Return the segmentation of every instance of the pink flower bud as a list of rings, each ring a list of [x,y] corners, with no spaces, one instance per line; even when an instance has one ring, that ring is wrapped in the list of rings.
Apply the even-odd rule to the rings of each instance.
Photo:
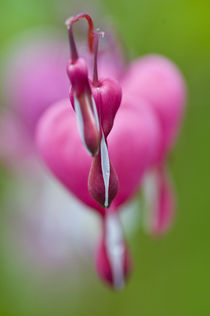
[[[89,175],[88,182],[88,189],[93,198],[98,202],[101,206],[106,208],[109,207],[112,201],[115,197],[117,193],[118,189],[118,178],[116,173],[109,161],[108,153],[106,145],[104,140],[102,140],[101,148],[99,154],[93,159]],[[106,151],[104,154],[104,150]]]
[[[96,105],[94,100],[89,90],[84,94],[82,94],[78,97],[73,94],[73,88],[70,94],[70,99],[73,107],[76,113],[77,122],[80,134],[83,144],[91,155],[94,156],[98,153],[101,137],[100,127],[98,114]]]
[[[101,123],[102,129],[104,133],[104,136],[107,137],[111,130],[112,129],[115,117],[120,105],[122,96],[122,91],[120,86],[118,82],[110,79],[104,79],[97,84],[97,86],[92,85],[92,91],[98,110],[99,114],[100,112]]]
[[[70,62],[69,63],[67,68],[67,72],[71,81],[71,85],[70,98],[72,105],[76,113],[78,125],[81,137],[85,146],[92,156],[97,154],[100,141],[100,132],[99,119],[97,110],[94,99],[93,99],[90,88],[88,77],[87,67],[85,62],[82,58],[78,58],[74,63]]]
[[[101,82],[98,79],[97,64],[98,42],[100,34],[96,32],[94,55],[94,73],[92,86],[92,90],[94,97],[96,101],[97,111],[99,114],[101,134],[102,134],[100,145],[100,151],[97,157],[93,160],[89,176],[88,185],[89,192],[96,201],[105,208],[109,207],[112,201],[116,195],[118,190],[118,181],[117,176],[110,162],[106,138],[112,127],[116,113],[120,105],[121,99],[121,88],[118,83],[112,80],[106,79]]]
[[[85,146],[90,154],[94,156],[98,153],[98,150],[100,142],[100,130],[99,119],[96,105],[94,100],[92,96],[88,78],[88,71],[87,66],[84,59],[78,57],[78,54],[74,40],[72,30],[72,24],[84,17],[88,20],[91,35],[92,31],[93,24],[91,18],[87,15],[82,14],[77,16],[70,18],[67,22],[69,33],[69,38],[72,57],[67,66],[67,73],[71,82],[71,86],[70,97],[72,105],[75,110],[76,114],[81,137]],[[92,40],[90,40],[90,47],[92,44]]]
[[[122,229],[120,224],[119,219],[116,213],[108,213],[104,220],[103,234],[101,242],[96,254],[96,268],[100,277],[107,283],[116,290],[119,290],[123,288],[131,270],[131,259],[129,251],[126,243],[124,239]]]
[[[70,60],[67,65],[67,73],[69,78],[71,82],[73,92],[76,96],[77,98],[81,96],[81,95],[85,93],[89,90],[88,71],[86,63],[84,59],[83,58],[79,58],[74,62],[73,62]]]

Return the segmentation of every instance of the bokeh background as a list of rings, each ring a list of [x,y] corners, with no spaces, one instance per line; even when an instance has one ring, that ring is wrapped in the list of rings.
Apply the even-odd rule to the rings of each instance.
[[[101,284],[93,270],[91,257],[80,259],[86,263],[79,269],[77,263],[60,270],[58,265],[50,271],[31,268],[29,263],[25,264],[20,251],[8,241],[11,237],[11,211],[6,205],[12,200],[16,191],[14,177],[10,169],[1,163],[0,172],[0,315],[15,316],[57,316],[110,315],[177,316],[210,315],[210,205],[209,201],[210,155],[210,44],[209,36],[210,24],[210,5],[209,1],[165,0],[132,0],[70,1],[1,0],[0,5],[0,55],[2,59],[8,43],[23,31],[36,27],[58,27],[66,36],[66,30],[63,22],[68,16],[84,10],[98,18],[97,24],[100,20],[112,22],[123,42],[128,58],[133,58],[146,53],[160,53],[172,59],[180,68],[185,76],[188,88],[188,105],[179,140],[170,158],[170,166],[175,184],[178,199],[177,216],[173,229],[163,238],[148,237],[142,230],[138,229],[128,237],[134,260],[134,269],[133,274],[125,290],[119,293],[115,293]]]

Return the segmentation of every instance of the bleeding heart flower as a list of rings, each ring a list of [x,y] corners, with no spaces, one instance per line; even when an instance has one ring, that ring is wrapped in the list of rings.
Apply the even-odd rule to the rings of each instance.
[[[48,109],[41,118],[37,126],[36,141],[39,152],[50,169],[66,188],[84,203],[104,215],[105,211],[91,196],[88,191],[88,177],[91,164],[91,158],[86,151],[82,143],[76,124],[76,120],[73,109],[69,105],[69,100],[63,100]],[[153,160],[153,155],[157,155],[159,149],[160,137],[160,132],[159,125],[155,116],[145,103],[145,106],[133,108],[126,105],[121,108],[116,118],[112,132],[109,136],[109,147],[110,157],[119,179],[119,191],[112,204],[114,208],[117,208],[130,199],[137,192],[139,183],[148,165]]]
[[[166,231],[172,222],[174,210],[174,202],[175,198],[172,189],[167,173],[164,166],[169,150],[172,148],[179,130],[182,117],[184,112],[186,96],[186,89],[183,77],[175,65],[167,59],[161,56],[155,55],[151,55],[136,60],[129,65],[128,69],[124,76],[122,83],[124,91],[139,99],[144,98],[156,114],[159,120],[162,132],[162,138],[161,149],[158,157],[151,167],[153,171],[149,171],[148,180],[146,175],[144,183],[144,192],[147,192],[144,197],[150,219],[148,225],[149,232],[161,234]],[[148,195],[148,187],[151,191]],[[137,106],[141,106],[140,102]],[[151,213],[153,215],[151,220]]]

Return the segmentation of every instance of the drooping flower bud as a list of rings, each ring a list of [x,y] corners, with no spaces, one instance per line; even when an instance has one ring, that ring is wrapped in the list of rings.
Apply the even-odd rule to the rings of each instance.
[[[105,139],[103,134],[101,142],[99,154],[93,159],[88,179],[88,189],[93,198],[104,208],[108,208],[115,197],[118,191],[118,178],[116,173],[110,162],[108,152],[107,145]]]
[[[161,235],[168,231],[172,223],[174,216],[175,203],[174,199],[174,195],[172,189],[172,185],[167,172],[163,166],[157,167],[146,175],[143,185],[143,189],[145,206],[145,227],[148,232],[153,235]]]
[[[73,107],[76,113],[77,122],[81,138],[85,147],[92,156],[94,156],[98,153],[100,142],[101,136],[99,119],[95,101],[91,94],[90,90],[88,90],[82,94],[78,97],[74,94],[72,89],[70,93],[70,99]]]
[[[94,98],[96,102],[97,108],[99,108],[101,119],[101,124],[104,134],[106,138],[112,129],[115,117],[120,105],[122,96],[122,91],[120,86],[118,82],[114,80],[109,79],[105,79],[100,81],[99,82],[97,86],[92,86],[92,91]]]
[[[94,59],[94,64],[93,81],[91,87],[92,92],[98,109],[98,113],[100,113],[101,125],[105,138],[107,137],[111,130],[113,126],[115,116],[119,108],[121,102],[122,96],[122,90],[120,84],[115,80],[108,78],[103,79],[99,81],[98,74],[97,60],[98,54],[98,46],[99,36],[104,33],[95,32]]]
[[[105,208],[109,207],[112,201],[116,195],[118,190],[118,178],[115,171],[110,162],[107,144],[107,139],[106,139],[112,128],[115,116],[118,109],[120,105],[121,99],[121,88],[118,83],[112,80],[108,79],[101,81],[98,80],[97,62],[98,47],[98,43],[99,37],[101,33],[95,31],[94,63],[94,72],[92,86],[92,90],[94,97],[96,101],[97,109],[99,114],[101,130],[102,135],[101,139],[99,155],[94,159],[92,163],[88,181],[88,188],[90,193],[97,202]]]
[[[97,251],[96,258],[96,266],[99,276],[112,287],[116,290],[119,290],[123,288],[128,277],[131,269],[131,259],[129,251],[123,236],[122,228],[117,214],[109,212],[104,219],[103,236],[99,247]]]
[[[92,41],[93,23],[91,19],[87,14],[81,14],[71,18],[66,22],[68,27],[69,33],[69,37],[71,52],[71,57],[72,57],[67,66],[67,73],[71,82],[70,98],[72,105],[75,110],[77,118],[78,125],[81,137],[85,146],[92,156],[97,155],[100,142],[100,132],[99,119],[95,102],[92,96],[88,78],[88,73],[87,66],[84,59],[78,57],[78,54],[74,40],[72,31],[72,27],[74,23],[83,18],[87,18],[89,25],[89,45],[92,50]]]

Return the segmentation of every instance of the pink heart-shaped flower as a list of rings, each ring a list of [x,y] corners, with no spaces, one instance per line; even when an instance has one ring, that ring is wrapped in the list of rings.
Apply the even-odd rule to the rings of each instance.
[[[88,176],[91,164],[91,158],[86,151],[83,145],[77,128],[75,114],[68,100],[64,100],[49,108],[42,117],[39,122],[37,127],[36,140],[39,152],[50,169],[65,187],[85,204],[98,211],[103,215],[105,211],[91,196],[88,191]],[[143,174],[145,170],[159,150],[160,142],[160,128],[155,116],[146,104],[138,108],[129,106],[130,100],[127,99],[126,104],[124,104],[117,114],[112,132],[108,138],[110,158],[118,176],[119,180],[119,190],[117,195],[112,204],[113,207],[118,207],[132,197],[138,189]]]

